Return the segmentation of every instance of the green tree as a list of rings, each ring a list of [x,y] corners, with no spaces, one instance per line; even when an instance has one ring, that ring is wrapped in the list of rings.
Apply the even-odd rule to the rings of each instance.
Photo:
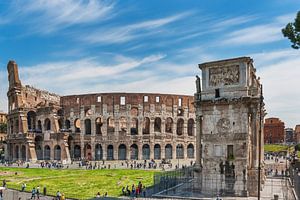
[[[0,132],[2,133],[6,133],[7,131],[7,124],[5,123],[1,123],[0,126]]]
[[[282,28],[282,32],[285,38],[286,36],[290,41],[292,43],[291,47],[295,49],[299,49],[300,47],[300,11],[298,11],[295,21],[296,22],[290,23],[289,22],[283,30]]]

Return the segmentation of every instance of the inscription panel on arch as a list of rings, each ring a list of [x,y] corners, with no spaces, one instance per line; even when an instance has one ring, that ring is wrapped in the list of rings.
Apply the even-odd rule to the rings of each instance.
[[[232,66],[218,67],[210,68],[209,71],[209,86],[216,87],[218,86],[235,85],[239,83],[240,75],[239,69],[239,65],[230,65]]]

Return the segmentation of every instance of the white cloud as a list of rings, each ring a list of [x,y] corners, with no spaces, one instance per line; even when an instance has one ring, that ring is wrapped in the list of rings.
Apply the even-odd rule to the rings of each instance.
[[[74,25],[82,24],[101,21],[113,15],[111,11],[113,10],[114,4],[105,2],[100,0],[86,0],[88,1],[80,0],[37,0],[32,0],[30,1],[13,1],[10,15],[6,16],[7,18],[11,18],[16,21],[20,18],[23,23],[25,18],[26,19],[25,23],[30,25],[31,31],[42,33],[49,33]]]
[[[92,43],[123,43],[141,37],[143,37],[156,34],[160,32],[160,28],[174,22],[182,19],[190,15],[192,13],[190,12],[186,12],[163,18],[152,20],[145,21],[137,23],[124,26],[114,27],[106,27],[98,29],[87,35],[82,37],[83,40]]]
[[[294,56],[277,62],[277,63],[270,64],[264,63],[262,67],[261,65],[258,69],[257,75],[261,77],[264,88],[264,95],[266,104],[267,112],[268,113],[267,117],[278,117],[282,119],[285,123],[286,127],[290,127],[294,128],[295,124],[300,124],[300,95],[299,91],[300,79],[299,80],[300,74],[300,56]],[[271,52],[268,54],[265,53],[261,55],[253,56],[255,62],[255,57],[264,56],[269,56],[275,58],[276,54],[280,59],[281,55],[277,52]],[[287,53],[287,50],[282,51]]]

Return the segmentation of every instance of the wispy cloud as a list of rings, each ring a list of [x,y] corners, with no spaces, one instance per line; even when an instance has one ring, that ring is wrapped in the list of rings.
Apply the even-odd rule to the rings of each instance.
[[[64,1],[56,0],[40,0],[20,1],[14,0],[16,1],[12,1],[11,11],[9,15],[6,16],[8,19],[17,21],[17,19],[22,19],[22,22],[30,26],[30,30],[34,32],[45,33],[51,33],[55,31],[59,30],[75,25],[97,22],[104,20],[113,15],[111,12],[114,7],[114,3],[106,1],[96,0],[86,0],[88,1],[80,0],[62,0]]]
[[[192,14],[192,12],[186,12],[174,15],[163,18],[145,21],[127,25],[123,26],[111,27],[104,27],[94,31],[92,33],[88,34],[81,39],[90,43],[122,43],[127,42],[134,39],[147,36],[152,36],[160,31],[159,28],[161,28],[176,21],[180,20]]]
[[[268,43],[274,42],[276,41],[283,40],[281,30],[287,22],[288,20],[292,18],[290,13],[286,15],[279,16],[275,18],[274,18],[272,22],[268,23],[255,25],[240,29],[231,32],[226,35],[222,40],[221,44],[224,45],[252,45]]]

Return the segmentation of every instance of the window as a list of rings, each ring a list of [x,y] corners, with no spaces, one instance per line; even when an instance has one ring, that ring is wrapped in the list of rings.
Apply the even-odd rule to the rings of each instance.
[[[182,105],[182,98],[179,98],[178,101],[178,106],[181,107]]]
[[[125,105],[125,97],[123,96],[121,97],[120,98],[120,105]]]
[[[160,101],[160,97],[158,96],[156,96],[156,103],[159,103]]]
[[[148,96],[144,96],[144,102],[148,102]]]
[[[219,89],[215,89],[215,98],[219,98],[220,96],[220,90]]]
[[[97,98],[97,102],[101,102],[101,96],[98,96]]]
[[[76,101],[77,104],[79,104],[79,98],[77,98]]]
[[[234,156],[233,145],[227,145],[227,159],[230,160],[234,159]]]

